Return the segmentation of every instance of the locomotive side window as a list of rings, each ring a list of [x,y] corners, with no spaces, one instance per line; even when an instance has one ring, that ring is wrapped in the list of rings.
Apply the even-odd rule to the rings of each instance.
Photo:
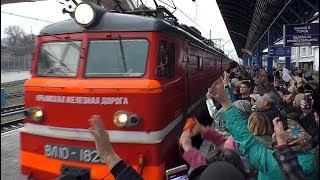
[[[77,74],[81,48],[81,41],[73,41],[71,42],[57,42],[43,43],[40,48],[40,51],[38,56],[37,71],[37,76],[64,77],[75,77]]]
[[[203,69],[203,58],[198,56],[197,59],[198,57],[198,65],[197,69],[198,71],[202,71]]]
[[[146,66],[149,43],[146,39],[120,39],[118,40],[93,40],[89,42],[89,47],[86,65],[85,72],[85,77],[140,77],[144,75],[146,70]]]
[[[159,77],[164,76],[173,77],[175,72],[175,44],[170,42],[168,46],[166,41],[161,41],[160,43],[159,54],[158,65],[157,69],[158,75]]]
[[[175,45],[174,43],[170,43],[169,45],[168,54],[168,65],[169,73],[169,77],[173,77],[175,72]]]
[[[166,71],[165,67],[167,64],[167,54],[166,41],[161,41],[160,44],[159,52],[158,65],[157,69],[158,75],[159,77],[164,76],[166,75]]]

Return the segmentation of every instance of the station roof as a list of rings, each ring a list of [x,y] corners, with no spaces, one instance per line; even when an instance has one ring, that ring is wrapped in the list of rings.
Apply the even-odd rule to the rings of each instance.
[[[217,0],[217,3],[227,28],[238,55],[239,58],[244,58],[246,55],[241,52],[242,48],[253,51],[253,48],[258,44],[260,50],[266,49],[268,46],[268,29],[272,27],[274,31],[274,40],[277,41],[283,38],[283,24],[299,24],[311,22],[319,17],[319,0],[235,0]]]

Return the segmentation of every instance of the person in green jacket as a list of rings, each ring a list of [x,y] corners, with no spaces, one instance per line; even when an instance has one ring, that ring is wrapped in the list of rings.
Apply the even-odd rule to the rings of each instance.
[[[221,78],[213,83],[211,87],[212,95],[214,99],[221,103],[223,110],[225,111],[223,115],[226,125],[234,139],[236,143],[240,143],[240,149],[246,159],[247,158],[259,171],[258,176],[258,180],[277,180],[284,179],[278,164],[273,155],[274,150],[268,149],[257,140],[249,130],[247,127],[246,122],[235,107],[234,107],[229,99],[227,94],[224,89],[224,85]],[[297,153],[299,164],[300,164],[307,179],[315,179],[318,170],[317,163],[315,157],[315,149],[310,150],[305,152],[301,152]]]

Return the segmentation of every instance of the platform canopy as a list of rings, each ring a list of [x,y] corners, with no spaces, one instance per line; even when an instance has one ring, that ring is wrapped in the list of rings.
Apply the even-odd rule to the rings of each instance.
[[[247,54],[242,53],[241,49],[245,49],[253,51],[253,49],[257,46],[262,50],[267,48],[268,44],[268,31],[271,27],[274,32],[274,40],[277,41],[281,40],[283,35],[283,24],[299,24],[311,22],[319,17],[319,0],[216,0],[221,13],[239,58],[244,58]]]

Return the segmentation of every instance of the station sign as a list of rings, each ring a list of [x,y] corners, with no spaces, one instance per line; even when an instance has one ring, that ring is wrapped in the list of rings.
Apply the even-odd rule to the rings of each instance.
[[[283,47],[283,46],[281,43],[280,45],[268,46],[268,56],[271,57],[291,57],[291,47]]]
[[[308,24],[292,24],[282,25],[284,26],[283,31],[284,42],[284,46],[318,46],[319,44],[319,23],[312,23]]]

